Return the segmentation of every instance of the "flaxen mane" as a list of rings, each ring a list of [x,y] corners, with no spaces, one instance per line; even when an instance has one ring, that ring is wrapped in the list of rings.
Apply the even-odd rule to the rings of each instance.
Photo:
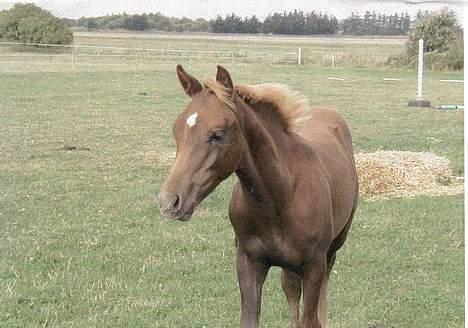
[[[218,98],[219,99],[232,111],[236,111],[235,105],[232,99],[232,95],[230,91],[218,82],[214,78],[210,78],[204,83],[204,87],[213,91]]]
[[[267,120],[276,122],[289,131],[293,130],[298,126],[309,118],[310,114],[310,106],[307,100],[297,92],[290,90],[287,86],[275,83],[267,83],[258,85],[239,85],[234,88],[238,96],[253,109],[261,115]],[[223,101],[228,108],[235,111],[235,106],[233,102],[229,91],[220,84],[214,79],[209,79],[204,83],[205,87],[213,91],[219,99]]]

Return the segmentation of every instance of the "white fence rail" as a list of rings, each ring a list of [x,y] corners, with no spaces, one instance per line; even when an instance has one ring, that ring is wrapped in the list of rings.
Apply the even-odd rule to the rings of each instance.
[[[101,60],[110,59],[109,64],[117,64],[111,59],[133,59],[138,62],[178,60],[183,59],[190,61],[194,60],[211,60],[215,59],[221,62],[239,63],[260,62],[274,64],[297,64],[298,52],[296,51],[276,52],[272,53],[235,50],[205,50],[183,49],[167,49],[145,48],[133,47],[135,48],[106,46],[84,45],[61,45],[11,42],[0,42],[0,62],[15,59],[18,61],[25,60],[30,57],[54,60],[59,59],[64,61],[68,60],[72,65],[87,64],[86,58],[100,58]],[[34,47],[35,53],[30,53],[23,49],[29,47]]]
[[[122,64],[130,64],[129,60],[133,59],[133,63],[147,63],[151,61],[155,63],[170,61],[184,61],[188,62],[206,60],[211,61],[215,60],[219,63],[251,63],[299,65],[306,65],[310,64],[337,67],[344,64],[364,65],[374,67],[382,66],[386,59],[379,55],[357,52],[341,49],[323,51],[316,48],[285,48],[268,51],[257,51],[254,47],[222,50],[196,49],[166,49],[154,48],[84,45],[61,45],[13,42],[0,42],[0,62],[25,60],[27,56],[21,57],[22,52],[28,54],[31,47],[34,47],[34,61],[40,58],[54,60],[63,57],[52,57],[60,55],[68,55],[68,62],[74,66],[83,64],[90,65],[105,65],[106,58],[110,65],[117,65],[119,60],[125,59]],[[99,61],[92,63],[89,58],[99,58]]]
[[[23,61],[32,69],[44,65],[51,69],[84,69],[89,68],[105,70],[107,66],[116,68],[120,65],[123,69],[137,65],[142,69],[150,65],[157,65],[169,62],[178,62],[187,64],[213,62],[224,64],[234,64],[255,63],[275,65],[316,65],[332,67],[359,65],[376,68],[385,66],[387,59],[387,53],[369,53],[366,49],[352,48],[310,47],[276,46],[270,50],[253,46],[240,46],[236,49],[234,44],[223,50],[217,49],[199,49],[189,44],[187,49],[168,49],[153,47],[145,47],[105,46],[80,44],[66,45],[8,42],[0,42],[0,70],[10,69],[17,70]],[[18,64],[13,69],[8,64]],[[54,63],[63,67],[53,67]]]

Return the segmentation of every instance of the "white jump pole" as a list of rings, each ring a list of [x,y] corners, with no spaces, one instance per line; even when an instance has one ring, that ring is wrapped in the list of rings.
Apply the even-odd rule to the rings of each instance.
[[[297,59],[298,65],[301,65],[302,59],[302,48],[298,48],[298,57]]]
[[[417,100],[423,100],[423,88],[424,68],[424,41],[421,37],[421,39],[419,39],[419,44],[418,65],[418,89]]]
[[[418,87],[417,96],[416,100],[409,101],[408,106],[415,107],[430,107],[431,105],[430,101],[425,100],[423,96],[423,90],[424,68],[424,41],[421,37],[419,40],[418,64]]]

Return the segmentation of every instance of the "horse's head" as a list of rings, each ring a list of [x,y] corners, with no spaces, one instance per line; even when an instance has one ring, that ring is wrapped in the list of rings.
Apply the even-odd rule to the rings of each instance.
[[[208,82],[204,89],[199,81],[185,72],[182,67],[177,65],[177,74],[184,91],[191,99],[189,105],[176,119],[173,126],[173,132],[177,146],[176,157],[169,174],[159,194],[159,202],[161,213],[184,221],[189,220],[195,208],[221,181],[225,179],[236,170],[239,164],[243,150],[242,146],[240,128],[235,112],[234,99],[234,87],[229,73],[222,67],[218,66],[216,81]]]

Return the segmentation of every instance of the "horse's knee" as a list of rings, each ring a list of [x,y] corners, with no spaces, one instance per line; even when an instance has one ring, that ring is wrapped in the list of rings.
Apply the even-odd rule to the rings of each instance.
[[[283,289],[286,293],[293,294],[294,292],[294,294],[298,293],[300,297],[301,289],[301,281],[300,277],[293,273],[283,269],[281,273],[281,285]]]

